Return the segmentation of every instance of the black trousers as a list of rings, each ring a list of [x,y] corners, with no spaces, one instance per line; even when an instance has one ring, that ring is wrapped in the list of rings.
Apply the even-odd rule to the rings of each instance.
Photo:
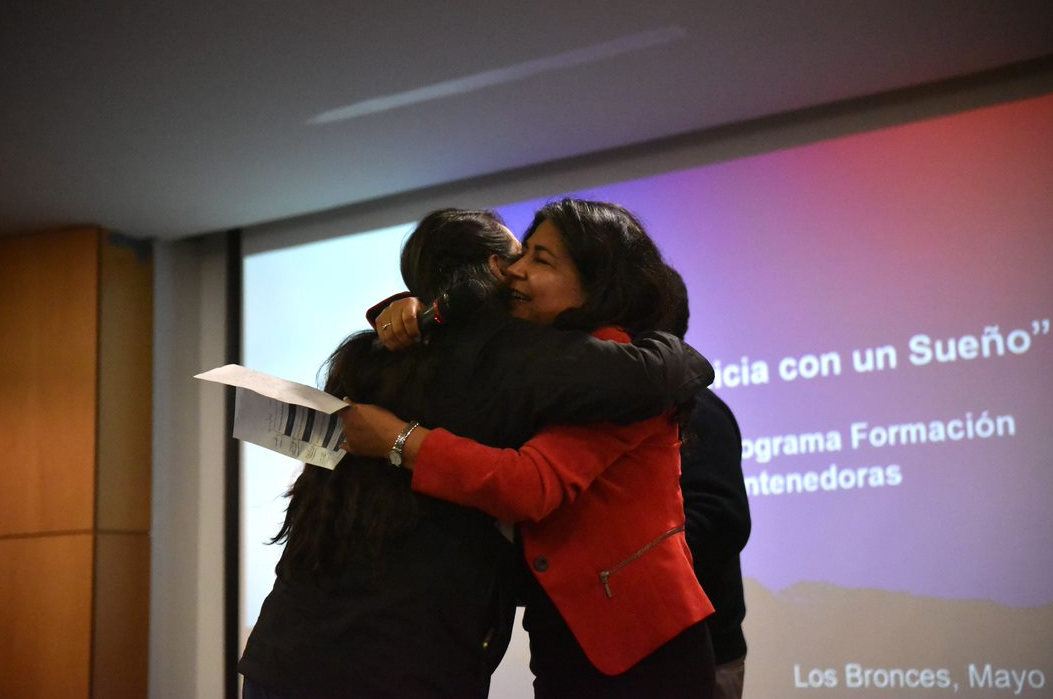
[[[713,695],[715,677],[713,651],[708,628],[704,622],[693,625],[646,657],[626,672],[615,676],[608,676],[598,671],[588,660],[578,643],[560,618],[561,629],[532,627],[525,618],[524,625],[530,633],[531,669],[534,674],[534,699],[580,699],[592,697],[607,699],[710,699]]]
[[[242,699],[282,699],[281,697],[268,691],[256,683],[248,677],[244,677],[242,692]]]

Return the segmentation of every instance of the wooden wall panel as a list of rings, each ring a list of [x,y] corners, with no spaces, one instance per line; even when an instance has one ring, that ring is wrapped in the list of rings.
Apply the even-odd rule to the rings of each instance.
[[[147,692],[149,611],[150,545],[148,534],[101,534],[96,536],[94,617],[92,671],[92,698],[146,697]]]
[[[0,627],[0,696],[22,699],[52,699],[56,697],[89,697],[92,609],[92,536],[83,534],[64,536],[23,537],[0,540]]]
[[[139,259],[131,249],[104,242],[101,247],[101,262],[99,308],[99,336],[97,528],[103,531],[149,531],[150,521],[152,422],[152,356],[153,270],[151,258]]]
[[[57,697],[145,697],[147,692],[149,622],[152,327],[153,265],[127,249],[112,245],[96,227],[0,238],[0,425],[5,441],[0,453],[0,668],[0,697],[31,699]]]
[[[87,530],[93,525],[96,437],[98,229],[82,228],[49,233],[0,238],[0,421],[5,439],[0,458],[0,535]]]

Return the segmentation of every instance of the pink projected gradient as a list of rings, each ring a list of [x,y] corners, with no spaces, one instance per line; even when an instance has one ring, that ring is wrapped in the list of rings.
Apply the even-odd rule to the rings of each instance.
[[[637,213],[688,284],[693,314],[688,339],[721,368],[716,389],[738,416],[747,445],[743,466],[751,491],[754,533],[744,555],[744,574],[775,590],[805,580],[957,599],[981,598],[1019,607],[1053,603],[1053,352],[1053,99],[1048,96],[583,192],[579,196],[617,202]],[[523,231],[540,201],[501,209],[515,231]],[[936,360],[937,340],[944,354],[953,343],[955,361]]]

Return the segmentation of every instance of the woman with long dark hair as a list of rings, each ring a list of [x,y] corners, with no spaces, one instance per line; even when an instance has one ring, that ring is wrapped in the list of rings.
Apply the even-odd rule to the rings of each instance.
[[[492,673],[507,644],[514,607],[507,578],[515,551],[484,512],[411,492],[410,473],[392,465],[398,460],[386,451],[375,458],[348,455],[331,471],[307,465],[291,489],[286,519],[275,540],[286,542],[274,587],[264,604],[238,669],[245,677],[245,697],[485,697]],[[546,330],[508,316],[498,294],[490,293],[470,317],[437,333],[429,342],[395,354],[382,348],[373,331],[351,335],[329,358],[325,388],[331,394],[384,405],[399,415],[448,424],[484,443],[517,447],[544,423],[608,419],[627,422],[660,412],[706,383],[713,376],[707,362],[670,336],[645,337],[635,346],[612,346],[581,333]],[[428,301],[452,286],[470,281],[496,291],[520,247],[498,218],[489,212],[447,209],[428,214],[409,237],[401,254],[403,278],[411,292]]]
[[[518,522],[521,559],[528,580],[524,626],[529,632],[536,697],[709,697],[713,686],[713,654],[704,620],[714,609],[696,581],[684,535],[684,509],[679,487],[679,439],[675,415],[667,413],[634,424],[545,428],[520,449],[492,449],[449,429],[413,429],[404,446],[404,467],[413,470],[413,490],[486,511],[502,520]],[[669,273],[657,248],[631,213],[613,204],[567,199],[540,209],[524,239],[525,255],[507,269],[513,315],[540,324],[591,331],[597,337],[625,342],[632,336],[664,326],[675,303]],[[345,434],[352,453],[376,453],[404,430],[405,421],[379,408],[355,404],[345,411]]]

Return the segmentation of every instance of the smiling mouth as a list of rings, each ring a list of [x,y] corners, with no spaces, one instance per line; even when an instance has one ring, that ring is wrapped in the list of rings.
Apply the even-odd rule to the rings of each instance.
[[[527,302],[531,298],[513,289],[510,292],[510,300],[514,302]]]

